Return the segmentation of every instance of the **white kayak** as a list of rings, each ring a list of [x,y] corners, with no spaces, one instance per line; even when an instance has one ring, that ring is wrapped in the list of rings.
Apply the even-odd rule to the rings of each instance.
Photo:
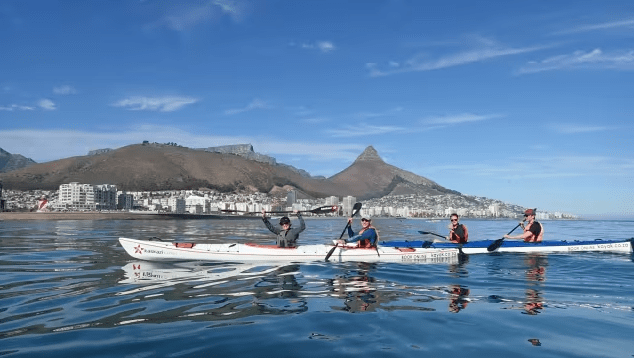
[[[152,261],[168,261],[193,260],[231,262],[301,262],[324,261],[327,254],[334,248],[333,252],[328,261],[335,262],[390,262],[413,263],[449,263],[458,261],[458,248],[430,248],[396,247],[358,248],[354,246],[336,246],[332,244],[303,245],[293,248],[281,248],[274,245],[263,245],[250,243],[202,244],[187,242],[173,242],[131,239],[121,237],[118,241],[129,255],[137,259]]]

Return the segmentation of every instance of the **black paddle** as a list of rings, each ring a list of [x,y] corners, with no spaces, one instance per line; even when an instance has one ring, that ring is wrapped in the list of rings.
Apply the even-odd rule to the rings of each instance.
[[[419,231],[417,231],[421,234],[426,235],[430,234],[428,235],[434,235],[442,238],[446,240],[447,240],[446,236],[441,235],[433,232]]]
[[[320,214],[332,212],[338,210],[338,206],[324,206],[305,211],[298,211],[301,212],[307,212],[316,214]],[[227,210],[222,210],[220,211],[227,212],[243,212],[251,214],[259,214],[259,212],[253,212],[238,210],[233,210],[225,209]],[[269,213],[292,213],[295,211],[272,211],[270,212],[266,212]]]
[[[504,240],[504,236],[503,238],[495,240],[492,244],[487,247],[487,251],[490,252],[497,250],[502,244]],[[509,235],[519,227],[524,222],[520,222],[517,226],[512,229],[507,235]]]
[[[350,217],[353,218],[360,210],[362,206],[362,203],[356,203],[354,204],[352,213]],[[325,261],[329,261],[328,260],[338,246],[338,242],[328,253],[325,258]],[[349,221],[339,237],[340,241],[346,231],[350,225]]]
[[[452,242],[448,241],[447,237],[436,233],[423,231],[419,231],[419,233],[425,235],[429,234],[430,235],[434,235],[442,238],[451,243]],[[424,248],[428,248],[434,242],[426,241],[425,241],[423,245]],[[460,254],[464,254],[462,250],[462,244],[457,244],[458,246],[459,252]]]

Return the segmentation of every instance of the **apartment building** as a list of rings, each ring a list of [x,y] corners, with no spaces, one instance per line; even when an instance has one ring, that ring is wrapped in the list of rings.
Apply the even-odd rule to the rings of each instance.
[[[89,184],[81,184],[77,182],[72,182],[68,184],[61,184],[59,190],[59,197],[57,203],[53,206],[58,210],[87,211],[92,211],[96,210],[94,187]]]

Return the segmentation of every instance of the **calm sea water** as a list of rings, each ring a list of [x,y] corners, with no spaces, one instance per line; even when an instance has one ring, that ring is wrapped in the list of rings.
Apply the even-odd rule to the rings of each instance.
[[[194,220],[150,221],[0,221],[0,356],[7,357],[278,357],[616,357],[634,357],[634,260],[631,254],[587,253],[552,255],[504,254],[472,255],[458,262],[434,264],[407,264],[323,263],[275,265],[222,264],[201,262],[158,264],[131,259],[118,244],[118,237],[148,238],[152,237],[203,242],[274,242],[260,220]],[[546,239],[619,239],[632,237],[633,221],[545,221]],[[383,240],[421,239],[418,230],[446,233],[446,221],[434,223],[421,220],[375,219]],[[340,236],[346,219],[307,219],[308,229],[302,234],[301,243],[324,243]],[[462,221],[469,226],[471,239],[497,239],[516,225],[515,221]]]

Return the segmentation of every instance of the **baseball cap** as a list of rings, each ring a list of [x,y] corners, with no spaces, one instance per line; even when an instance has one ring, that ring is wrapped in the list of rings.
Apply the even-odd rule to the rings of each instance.
[[[536,209],[527,209],[524,213],[525,216],[531,215],[535,215]]]

